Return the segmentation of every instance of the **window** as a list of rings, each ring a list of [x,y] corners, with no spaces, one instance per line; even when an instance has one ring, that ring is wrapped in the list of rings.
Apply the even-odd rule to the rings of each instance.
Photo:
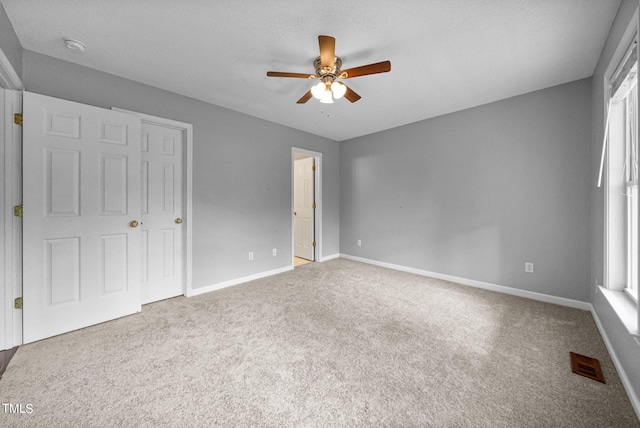
[[[637,37],[636,35],[610,80],[611,88],[608,109],[608,131],[606,189],[607,263],[607,288],[625,292],[636,301],[638,293],[638,205],[639,201],[638,178],[638,134]]]
[[[625,107],[625,181],[627,204],[626,227],[627,231],[626,235],[627,247],[627,280],[625,291],[631,295],[634,300],[637,300],[638,278],[638,144],[637,131],[638,125],[637,102],[637,77],[634,78],[633,88],[624,99]]]
[[[637,301],[638,279],[638,136],[637,132],[638,124],[637,101],[637,77],[634,71],[634,77],[633,88],[624,99],[625,105],[625,171],[627,206],[626,224],[627,228],[626,238],[627,242],[627,282],[625,291],[631,295],[633,299]]]

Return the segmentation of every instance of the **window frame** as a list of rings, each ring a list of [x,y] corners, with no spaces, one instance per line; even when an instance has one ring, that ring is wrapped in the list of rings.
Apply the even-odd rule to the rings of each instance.
[[[625,191],[628,199],[626,224],[627,228],[627,280],[624,292],[637,304],[638,282],[638,272],[640,268],[638,257],[639,250],[638,245],[639,239],[638,234],[640,226],[638,216],[639,207],[638,186],[638,80],[636,75],[633,87],[624,99],[625,105],[625,113],[624,117],[625,125],[625,164]]]
[[[619,46],[617,55],[611,61],[604,80],[604,98],[606,121],[606,144],[604,216],[604,249],[603,284],[606,289],[623,292],[637,305],[638,283],[640,264],[638,244],[640,242],[638,216],[640,200],[638,196],[638,106],[638,64],[637,56],[638,48],[638,24],[627,30],[629,36],[624,38]],[[635,55],[635,66],[628,66],[632,51]]]
[[[611,99],[612,83],[616,74],[628,58],[629,48],[638,37],[639,29],[639,9],[635,10],[634,15],[619,42],[616,50],[598,84],[602,85],[603,124],[604,139],[602,149],[600,169],[598,180],[598,188],[603,184],[602,178],[606,180],[603,191],[604,198],[602,207],[603,211],[603,246],[602,285],[598,285],[598,281],[596,277],[595,295],[601,293],[624,326],[628,333],[640,344],[640,312],[638,300],[624,287],[611,283],[610,244],[610,226],[609,209],[610,187],[609,183],[610,147],[608,143],[610,118],[615,106]],[[638,211],[640,215],[640,192],[639,190]],[[640,254],[638,254],[638,265],[640,270]],[[638,232],[638,242],[640,242],[640,229]],[[640,130],[639,122],[636,129]]]

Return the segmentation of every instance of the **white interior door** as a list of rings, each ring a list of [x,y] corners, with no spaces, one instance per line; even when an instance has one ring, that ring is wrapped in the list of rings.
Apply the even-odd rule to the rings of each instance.
[[[314,200],[314,157],[307,158],[294,161],[294,256],[314,261]]]
[[[142,256],[142,304],[148,303],[184,294],[183,279],[183,262],[182,209],[183,205],[182,160],[184,148],[184,138],[182,130],[157,124],[142,122]]]
[[[23,294],[24,304],[23,315],[24,343],[30,342],[141,311],[140,282],[140,228],[130,226],[131,221],[140,221],[140,119],[126,114],[26,92],[23,97],[23,207],[24,277]]]

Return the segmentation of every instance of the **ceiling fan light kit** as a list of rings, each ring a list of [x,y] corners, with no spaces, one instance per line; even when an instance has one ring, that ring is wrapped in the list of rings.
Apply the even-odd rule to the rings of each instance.
[[[296,102],[299,104],[305,104],[311,97],[318,99],[322,103],[330,103],[343,97],[352,103],[358,101],[361,97],[342,82],[338,82],[337,79],[344,79],[379,73],[389,72],[391,69],[390,61],[385,61],[353,68],[345,70],[341,70],[342,64],[342,58],[335,56],[335,37],[319,35],[319,39],[320,55],[314,61],[315,74],[311,74],[284,72],[277,72],[271,71],[267,72],[267,77],[279,77],[300,78],[317,79],[321,81],[316,84],[304,95]]]

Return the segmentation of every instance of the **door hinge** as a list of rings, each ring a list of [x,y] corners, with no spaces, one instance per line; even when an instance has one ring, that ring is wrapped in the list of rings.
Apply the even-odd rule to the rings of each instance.
[[[314,209],[316,209],[316,205],[314,202],[312,205],[313,210]]]
[[[23,206],[21,205],[18,205],[14,206],[14,216],[17,217],[22,217],[23,215]]]
[[[316,241],[312,242],[312,246],[315,247],[316,246],[316,242],[314,242]]]
[[[314,166],[316,165],[312,166],[312,171],[316,171],[316,166]]]
[[[23,298],[21,297],[19,297],[14,300],[14,308],[17,309],[22,309],[23,307]]]
[[[15,113],[14,116],[14,124],[22,126],[23,124],[23,114],[19,113]]]

